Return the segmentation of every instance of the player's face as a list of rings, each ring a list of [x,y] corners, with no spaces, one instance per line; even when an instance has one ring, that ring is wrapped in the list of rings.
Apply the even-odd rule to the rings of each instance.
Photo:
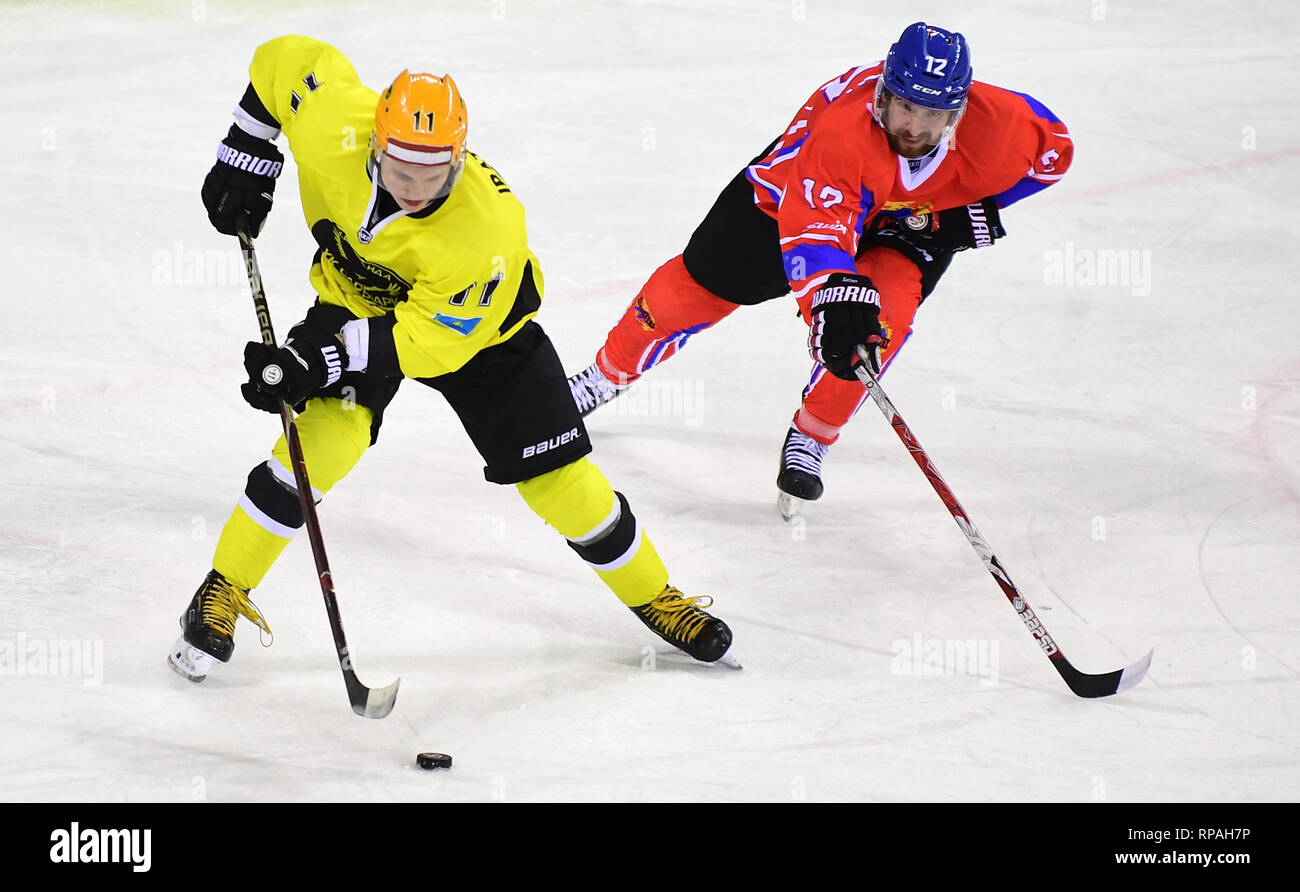
[[[906,158],[919,158],[930,152],[941,140],[945,129],[952,122],[956,112],[924,108],[889,94],[886,100],[882,120],[892,150]]]
[[[410,212],[421,210],[435,198],[446,183],[452,169],[451,165],[418,165],[383,155],[380,164],[381,181],[403,210]]]

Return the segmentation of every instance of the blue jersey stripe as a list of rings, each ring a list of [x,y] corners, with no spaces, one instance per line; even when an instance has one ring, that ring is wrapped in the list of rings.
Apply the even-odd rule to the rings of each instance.
[[[746,170],[746,176],[751,184],[766,191],[776,205],[780,204],[782,197],[780,193],[771,186],[757,179],[752,166]]]
[[[1028,94],[1015,91],[1009,91],[1015,95],[1020,96],[1039,117],[1053,123],[1061,123],[1060,119],[1045,105]]]
[[[854,226],[856,237],[860,239],[865,225],[868,218],[874,209],[875,203],[873,193],[864,186],[861,188],[860,203],[861,210],[855,221]]]
[[[1016,202],[1039,192],[1053,184],[1026,177],[1007,190],[993,197],[999,208],[1005,208]]]
[[[808,278],[828,269],[854,271],[856,268],[853,256],[837,245],[823,244],[796,244],[783,251],[782,256],[787,278],[793,282]]]

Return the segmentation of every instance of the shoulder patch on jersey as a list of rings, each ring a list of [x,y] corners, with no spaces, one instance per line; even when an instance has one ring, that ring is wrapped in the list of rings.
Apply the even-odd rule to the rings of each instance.
[[[463,318],[437,312],[431,319],[466,336],[472,333],[483,318],[479,317]]]

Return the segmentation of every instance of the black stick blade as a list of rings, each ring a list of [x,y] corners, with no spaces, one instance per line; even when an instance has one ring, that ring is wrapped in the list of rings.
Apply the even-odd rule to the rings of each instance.
[[[1052,662],[1073,693],[1080,697],[1092,699],[1110,696],[1131,689],[1141,682],[1149,670],[1153,657],[1154,651],[1150,649],[1145,656],[1124,669],[1096,675],[1081,672],[1062,656],[1053,657]]]

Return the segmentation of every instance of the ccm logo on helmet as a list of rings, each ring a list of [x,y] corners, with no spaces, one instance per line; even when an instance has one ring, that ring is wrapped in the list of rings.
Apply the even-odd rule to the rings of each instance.
[[[278,177],[281,171],[282,162],[259,158],[234,149],[222,143],[218,148],[217,156],[220,161],[238,169],[257,175]]]
[[[541,454],[577,439],[581,436],[578,429],[576,427],[560,435],[527,447],[523,450],[521,458],[528,458]]]

